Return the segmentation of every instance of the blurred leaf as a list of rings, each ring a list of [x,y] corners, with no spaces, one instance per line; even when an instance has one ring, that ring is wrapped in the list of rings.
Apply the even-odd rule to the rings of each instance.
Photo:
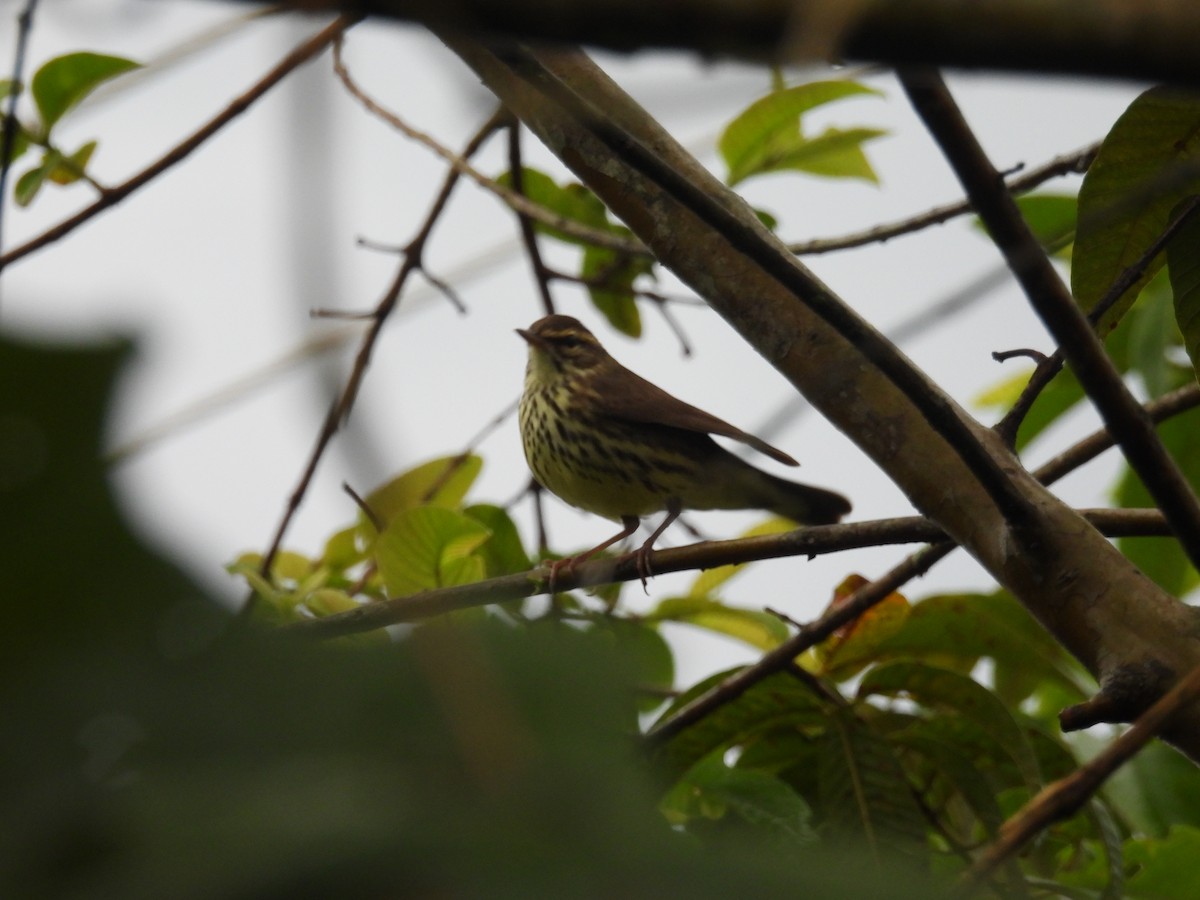
[[[20,83],[8,78],[2,78],[0,81],[0,101],[7,99],[14,91],[14,87],[19,86]]]
[[[139,64],[127,59],[87,52],[78,52],[57,57],[44,64],[34,75],[31,84],[31,92],[41,117],[44,135],[48,135],[57,121],[101,84],[133,69],[140,68]]]
[[[1200,851],[1200,829],[1188,826],[1177,826],[1170,829],[1166,838],[1129,841],[1125,847],[1126,866],[1133,871],[1126,884],[1127,896],[1153,898],[1157,900],[1190,900],[1200,895],[1200,870],[1195,863]]]
[[[97,146],[97,141],[89,141],[84,144],[76,151],[58,162],[49,173],[50,180],[59,185],[68,185],[80,180]]]
[[[1194,370],[1200,360],[1200,212],[1193,212],[1167,245],[1167,258],[1170,281],[1173,295],[1175,317]],[[1178,208],[1172,210],[1171,219],[1180,213]]]
[[[480,504],[467,507],[464,511],[465,515],[479,522],[487,528],[491,536],[479,549],[478,554],[486,563],[488,577],[492,577],[526,571],[532,568],[532,563],[525,551],[519,534],[511,518],[503,508],[494,505]]]
[[[880,645],[900,630],[909,613],[909,601],[901,594],[894,592],[849,624],[840,628],[826,640],[812,649],[811,656],[805,657],[815,663],[815,672],[840,681],[851,677],[875,659]],[[834,599],[824,611],[828,613],[842,605],[855,591],[867,583],[866,579],[857,575],[850,575],[836,589]]]
[[[42,163],[36,167],[24,173],[17,181],[14,187],[14,197],[19,206],[26,207],[31,204],[48,178],[54,167],[54,162],[50,159],[50,155],[48,152]]]
[[[459,506],[481,470],[483,459],[473,454],[463,456],[450,456],[433,460],[403,473],[372,491],[365,499],[367,506],[385,527],[398,514],[424,504],[453,508]],[[375,531],[371,529],[364,535],[369,538]]]
[[[862,144],[887,133],[877,129],[857,128],[843,130],[831,128],[815,138],[804,137],[801,120],[805,113],[824,104],[859,95],[882,95],[878,91],[851,81],[829,81],[808,84],[773,92],[753,103],[726,126],[719,140],[719,150],[729,170],[727,181],[732,186],[753,175],[782,170],[798,170],[831,177],[855,177],[874,182],[878,180],[862,151]]]
[[[365,559],[365,553],[359,547],[357,538],[358,532],[357,526],[351,525],[337,531],[327,539],[320,561],[321,565],[341,573]]]
[[[1111,797],[1135,830],[1156,837],[1164,837],[1174,825],[1187,825],[1200,829],[1200,773],[1194,763],[1163,743],[1153,742],[1145,747],[1112,777],[1106,787],[1106,794]]]
[[[423,590],[470,583],[481,580],[486,576],[484,560],[473,553],[490,537],[490,531],[477,521],[453,510],[437,506],[422,506],[407,510],[394,517],[376,542],[374,550],[376,560],[389,596],[407,596]]]
[[[1083,309],[1090,310],[1104,295],[1117,278],[1149,248],[1169,223],[1171,211],[1180,200],[1200,191],[1200,177],[1193,173],[1200,156],[1200,99],[1191,91],[1157,86],[1138,96],[1113,126],[1084,178],[1079,195],[1079,221],[1072,267],[1072,291]],[[1143,286],[1159,269],[1164,261],[1161,253],[1127,294],[1101,321],[1102,335],[1125,314]]]
[[[787,639],[789,633],[785,624],[777,617],[765,612],[727,606],[721,602],[703,597],[686,596],[663,599],[653,611],[643,617],[646,622],[672,621],[688,624],[733,637],[760,649],[771,650]]]
[[[1005,705],[992,693],[967,675],[917,662],[900,661],[873,668],[864,675],[858,689],[859,700],[876,694],[903,695],[928,709],[949,711],[973,721],[1011,754],[1032,790],[1042,783],[1037,761],[1023,730],[1018,725]]]
[[[1181,596],[1200,583],[1196,572],[1176,540],[1160,538],[1120,538],[1117,543],[1118,547],[1139,569],[1174,596]],[[1160,439],[1194,490],[1200,489],[1200,411],[1190,410],[1160,424],[1157,429]],[[1156,505],[1138,476],[1127,466],[1115,490],[1114,501],[1123,508],[1150,507]]]
[[[642,689],[637,704],[640,712],[650,712],[663,706],[662,696],[648,695],[645,689],[652,691],[666,691],[673,688],[675,675],[674,656],[669,646],[656,629],[640,623],[616,618],[606,618],[597,630],[614,638],[623,657],[628,660],[637,677],[636,686]]]
[[[875,856],[897,851],[907,855],[926,856],[926,821],[915,799],[905,773],[887,742],[849,708],[839,708],[832,713],[819,760],[818,783],[821,794],[821,805],[829,836],[839,842],[848,842],[866,847]]]
[[[976,818],[968,827],[972,827],[976,822],[983,826],[984,834],[995,835],[1004,820],[992,786],[969,749],[944,740],[933,739],[928,734],[912,729],[896,735],[889,735],[889,739],[896,747],[925,759],[927,767],[918,782],[928,785],[926,793],[939,781],[955,796],[960,797]],[[947,798],[934,812],[941,812],[950,804]],[[962,840],[974,839],[976,835],[963,833]],[[905,765],[911,774],[915,766]]]

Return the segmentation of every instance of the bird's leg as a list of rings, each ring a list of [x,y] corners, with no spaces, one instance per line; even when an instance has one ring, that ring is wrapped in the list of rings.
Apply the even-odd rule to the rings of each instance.
[[[651,575],[650,556],[653,546],[658,537],[680,516],[682,509],[681,501],[677,498],[671,498],[667,505],[667,514],[661,523],[638,550],[634,551],[633,555],[637,571],[642,583],[644,591],[647,591],[647,579]]]
[[[576,565],[589,559],[593,556],[633,534],[641,523],[637,516],[622,516],[623,529],[615,535],[591,549],[579,554],[550,562],[549,567],[548,592],[552,595],[555,591],[555,584],[559,572],[565,569],[568,573],[572,571]]]

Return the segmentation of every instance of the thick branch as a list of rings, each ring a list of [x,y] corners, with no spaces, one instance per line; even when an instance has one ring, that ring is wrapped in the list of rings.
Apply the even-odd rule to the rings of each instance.
[[[626,51],[655,48],[689,49],[703,54],[778,62],[818,54],[829,60],[868,60],[896,64],[923,63],[949,67],[1064,73],[1200,84],[1200,61],[1195,52],[1194,36],[1200,32],[1200,7],[1191,0],[1011,0],[891,0],[849,4],[842,0],[673,0],[669,3],[640,0],[291,0],[296,9],[344,9],[422,23],[433,28],[481,38],[576,43]]]

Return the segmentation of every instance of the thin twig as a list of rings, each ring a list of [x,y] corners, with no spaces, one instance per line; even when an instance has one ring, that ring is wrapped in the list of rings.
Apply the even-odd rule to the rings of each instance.
[[[23,77],[25,69],[25,59],[29,37],[31,33],[38,0],[27,0],[26,5],[18,16],[16,41],[10,91],[0,139],[0,251],[4,250],[3,229],[6,207],[8,176],[20,127],[17,117],[17,105],[23,89]]]
[[[1002,825],[999,836],[977,859],[960,880],[958,887],[963,891],[968,890],[1000,864],[1018,852],[1030,839],[1054,822],[1068,818],[1080,809],[1095,793],[1115,770],[1129,759],[1155,736],[1159,735],[1175,713],[1200,697],[1200,667],[1197,667],[1158,700],[1126,731],[1101,752],[1069,775],[1046,786],[1020,810]]]
[[[549,315],[555,314],[555,306],[550,286],[551,274],[544,261],[539,247],[533,219],[524,212],[514,209],[518,222],[521,240],[530,264],[541,298],[544,314]],[[507,146],[510,177],[513,190],[521,196],[525,196],[524,179],[521,143],[521,124],[516,117],[508,112],[508,141]]]
[[[263,558],[262,571],[268,572],[285,534],[306,493],[325,450],[352,408],[368,366],[374,346],[385,322],[398,302],[409,276],[421,266],[423,250],[461,175],[457,168],[451,168],[447,173],[426,217],[413,239],[405,246],[399,270],[378,305],[361,343],[346,384],[341,394],[330,407],[301,476],[288,499],[284,512]],[[500,125],[499,118],[494,114],[468,142],[464,151],[464,158],[473,155]],[[256,595],[250,594],[239,615],[243,622],[249,618],[256,601]],[[334,65],[344,82],[349,76],[340,60],[339,48],[335,43]]]
[[[234,100],[219,114],[155,162],[125,181],[110,188],[93,203],[27,242],[0,256],[0,271],[10,264],[62,238],[78,227],[121,201],[184,159],[242,113],[291,72],[320,53],[362,17],[358,15],[343,15],[298,46],[252,87]]]
[[[898,236],[909,234],[972,212],[971,201],[964,199],[891,224],[881,225],[836,238],[817,239],[789,244],[789,250],[798,255],[820,254],[863,246],[872,243],[881,243]],[[1096,142],[1073,153],[1062,155],[1008,183],[1008,189],[1015,194],[1024,193],[1055,177],[1086,172],[1099,150],[1100,143]]]
[[[648,250],[638,241],[615,233],[593,228],[558,214],[495,181],[471,166],[463,156],[455,153],[427,134],[414,128],[366,94],[350,75],[339,58],[335,62],[335,70],[349,92],[368,110],[408,137],[430,150],[458,174],[466,177],[499,199],[515,211],[572,237],[596,246],[634,255],[648,256]]]

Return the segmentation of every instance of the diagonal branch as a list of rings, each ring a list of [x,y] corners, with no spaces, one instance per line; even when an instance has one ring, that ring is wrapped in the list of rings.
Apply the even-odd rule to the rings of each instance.
[[[899,76],[906,93],[940,146],[1033,306],[1059,344],[1076,375],[1133,467],[1166,517],[1189,559],[1200,569],[1200,503],[1174,460],[1170,457],[1142,409],[1107,356],[1098,337],[1036,241],[1000,177],[987,158],[939,75],[935,71],[900,71]]]

